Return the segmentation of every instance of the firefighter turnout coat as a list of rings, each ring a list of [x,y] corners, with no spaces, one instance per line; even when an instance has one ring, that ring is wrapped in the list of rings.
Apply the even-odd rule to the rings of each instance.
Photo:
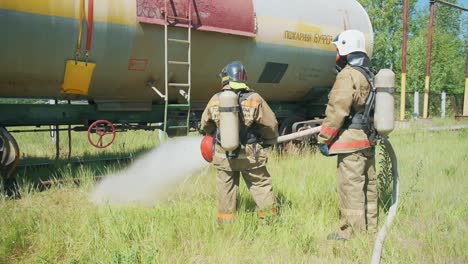
[[[371,147],[371,143],[368,138],[368,135],[361,129],[354,129],[348,128],[344,125],[346,120],[350,114],[360,112],[364,110],[367,97],[371,89],[367,79],[362,73],[348,65],[342,71],[338,73],[335,83],[329,95],[329,101],[326,110],[326,117],[322,124],[322,127],[318,137],[318,142],[328,144],[330,154],[350,153]]]
[[[278,138],[278,123],[275,115],[265,100],[258,94],[258,93],[247,91],[251,93],[245,100],[241,101],[241,105],[243,117],[240,122],[244,121],[244,125],[251,131],[260,136],[261,140],[269,140]],[[265,166],[267,159],[266,153],[261,144],[249,144],[242,146],[237,158],[229,160],[226,155],[226,151],[222,148],[220,144],[216,144],[215,151],[212,163],[215,167],[221,170],[230,171],[247,170]],[[202,115],[201,122],[201,129],[212,135],[219,126],[220,119],[219,106],[219,94],[215,94],[208,103]],[[231,89],[230,85],[226,85],[223,89]]]

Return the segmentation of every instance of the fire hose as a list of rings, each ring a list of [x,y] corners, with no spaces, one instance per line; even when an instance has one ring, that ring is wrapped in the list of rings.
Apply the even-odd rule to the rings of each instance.
[[[374,247],[371,264],[376,264],[380,263],[383,246],[387,231],[395,217],[397,212],[399,191],[399,178],[397,160],[395,152],[389,140],[386,137],[381,139],[381,144],[383,144],[390,157],[392,166],[393,186],[392,201],[386,221],[379,231],[376,239],[374,245]],[[277,143],[281,143],[297,139],[319,133],[322,126],[320,126],[308,129],[278,137],[276,144]]]
[[[395,217],[397,212],[399,191],[399,177],[397,160],[395,152],[388,138],[383,138],[381,143],[385,145],[385,149],[388,153],[390,157],[392,166],[393,186],[392,199],[392,203],[389,209],[388,215],[386,221],[382,227],[379,231],[374,246],[373,254],[371,263],[376,264],[380,263],[381,256],[384,242],[387,232],[387,231]]]
[[[321,128],[321,126],[316,126],[318,127],[315,127],[307,129],[293,133],[286,135],[278,137],[276,143],[282,143],[293,140],[308,136],[319,133]]]

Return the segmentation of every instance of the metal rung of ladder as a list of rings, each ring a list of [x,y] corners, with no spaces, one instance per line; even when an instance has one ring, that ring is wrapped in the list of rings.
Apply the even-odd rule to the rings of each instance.
[[[184,128],[188,129],[190,127],[186,126],[168,126],[167,129],[179,129]]]
[[[178,39],[169,38],[168,41],[177,42],[177,43],[190,44],[190,42],[186,40]]]
[[[169,64],[185,65],[189,65],[190,63],[189,62],[175,61],[168,61]]]
[[[167,16],[168,19],[180,20],[189,22],[192,20],[189,18],[182,17],[172,16]]]
[[[178,87],[190,87],[190,84],[184,83],[168,83],[169,86]]]
[[[168,108],[176,109],[180,109],[185,110],[190,107],[190,104],[170,104],[169,103]]]
[[[179,5],[173,5],[173,0],[164,0],[164,17],[165,21],[164,25],[165,35],[164,33],[165,41],[165,94],[164,101],[165,99],[164,128],[164,133],[169,129],[186,129],[189,133],[191,104],[190,100],[191,86],[191,39],[192,17],[192,0],[187,0],[187,17],[179,17],[183,14],[174,9]],[[185,44],[187,48],[187,61],[173,60],[168,59],[168,51],[169,47],[168,43]],[[178,70],[185,69],[187,70],[187,83],[175,80],[171,83],[168,79],[169,65],[183,65],[188,66],[183,68],[177,68]],[[182,114],[183,117],[183,111],[186,111],[186,126],[179,124],[175,126],[168,124],[168,111],[176,111],[176,116]],[[171,28],[177,24],[184,24],[179,28],[187,30],[187,38],[169,38],[169,28]],[[183,89],[179,89],[179,94],[183,96],[187,102],[186,104],[174,103],[176,104],[169,103],[172,101],[176,101],[168,97],[174,92],[169,93],[169,87],[174,87],[185,88]],[[170,11],[167,6],[171,6],[173,15],[169,15]]]

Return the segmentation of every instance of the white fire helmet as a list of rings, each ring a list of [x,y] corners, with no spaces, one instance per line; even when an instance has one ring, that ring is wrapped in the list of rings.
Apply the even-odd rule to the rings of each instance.
[[[356,52],[363,52],[367,54],[365,47],[366,47],[365,38],[364,34],[361,31],[352,29],[353,30],[347,30],[341,33],[333,39],[333,43],[337,48],[339,56],[345,56],[351,53]]]

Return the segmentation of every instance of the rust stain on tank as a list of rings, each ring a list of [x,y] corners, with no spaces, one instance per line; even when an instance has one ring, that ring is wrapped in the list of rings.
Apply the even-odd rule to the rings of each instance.
[[[140,23],[164,25],[166,23],[165,18],[165,12],[170,16],[185,18],[189,18],[189,11],[191,16],[191,26],[195,29],[203,31],[211,31],[253,37],[255,36],[255,20],[253,4],[253,0],[239,0],[235,1],[215,0],[167,0],[167,10],[165,10],[165,0],[137,0],[137,16]],[[183,27],[187,27],[187,22],[182,19],[168,19],[170,24]]]

